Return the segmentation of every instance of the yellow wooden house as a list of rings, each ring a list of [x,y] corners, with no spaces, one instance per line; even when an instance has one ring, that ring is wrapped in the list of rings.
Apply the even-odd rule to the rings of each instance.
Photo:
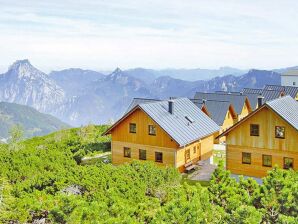
[[[227,101],[207,100],[192,100],[201,110],[220,126],[220,131],[216,134],[218,135],[222,133],[222,132],[226,130],[238,121],[238,117],[234,107],[231,103]],[[219,139],[219,141],[215,141],[215,143],[218,143],[225,142],[225,136],[224,136]]]
[[[237,114],[237,119],[238,121],[242,119],[247,116],[247,115],[253,111],[253,109],[247,96],[246,96],[241,93],[236,94],[224,92],[206,93],[200,92],[196,92],[195,97],[194,95],[194,100],[199,100],[214,101],[224,101],[228,102],[233,105],[234,110]]]
[[[291,96],[285,96],[280,98],[267,102],[223,133],[218,137],[226,136],[226,166],[232,173],[256,177],[264,177],[272,167],[277,166],[281,168],[298,170],[298,103]]]
[[[103,134],[111,134],[112,138],[111,148],[112,154],[112,163],[116,165],[130,162],[133,160],[144,160],[153,161],[157,164],[164,166],[173,166],[181,171],[192,168],[197,161],[207,159],[212,155],[214,135],[219,130],[219,126],[205,114],[187,98],[178,98],[164,101],[146,101],[143,103],[138,99],[139,103],[132,103],[129,110],[112,126]]]

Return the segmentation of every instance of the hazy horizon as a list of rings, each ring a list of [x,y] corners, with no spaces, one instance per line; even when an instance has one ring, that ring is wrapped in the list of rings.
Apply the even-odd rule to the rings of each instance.
[[[22,2],[13,0],[8,2],[1,2],[0,14],[1,42],[0,48],[1,54],[0,72],[3,73],[16,60],[28,58],[34,66],[45,72],[70,68],[79,68],[100,71],[111,71],[118,67],[122,69],[138,68],[161,69],[173,68],[180,69],[214,69],[227,66],[240,69],[274,69],[294,66],[298,65],[298,32],[296,21],[298,21],[298,1],[261,1],[253,0],[248,2],[211,0],[207,2],[198,0],[182,1],[178,0],[150,1],[125,0],[121,1],[112,0],[108,1],[58,1],[42,2],[33,0]]]

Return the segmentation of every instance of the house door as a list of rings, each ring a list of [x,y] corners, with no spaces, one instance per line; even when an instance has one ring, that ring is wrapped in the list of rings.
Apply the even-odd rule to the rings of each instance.
[[[185,163],[191,162],[190,161],[190,149],[186,149],[185,152]]]

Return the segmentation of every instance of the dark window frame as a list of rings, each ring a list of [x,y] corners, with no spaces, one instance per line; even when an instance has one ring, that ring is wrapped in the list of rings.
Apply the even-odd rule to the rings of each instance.
[[[275,138],[281,139],[285,139],[285,130],[286,132],[285,126],[275,126]],[[283,128],[284,130],[284,135],[283,133],[284,136],[283,137],[277,136],[277,129],[279,128]]]
[[[251,153],[247,152],[242,152],[242,164],[246,164],[251,165]],[[249,162],[244,161],[245,154],[248,155],[249,155]]]
[[[129,123],[129,133],[131,133],[135,134],[137,131],[137,127],[136,123]],[[136,127],[135,128],[135,131],[132,130],[132,126]]]
[[[124,147],[123,149],[125,159],[126,158],[131,158],[131,148],[127,147]],[[126,150],[129,150],[129,152],[126,156]]]
[[[163,153],[161,152],[155,152],[155,162],[162,163],[163,163]],[[161,159],[158,158],[158,155],[162,157],[160,157]]]
[[[156,131],[157,133],[156,129],[156,126],[154,125],[148,125],[148,134],[152,136],[156,136]],[[151,133],[151,129],[149,128],[153,127],[155,132],[153,133]]]
[[[139,149],[139,159],[142,160],[147,160],[147,151],[143,149]],[[144,152],[144,154],[141,153]],[[145,155],[144,157],[142,156]]]
[[[293,169],[294,167],[294,158],[290,157],[284,157],[283,160],[283,168],[286,169]],[[292,166],[290,167],[286,167],[285,159],[286,160],[287,159],[291,159],[292,161]]]
[[[262,165],[265,167],[272,167],[272,155],[264,155],[263,153],[262,158]],[[271,164],[269,165],[267,165],[263,162],[265,161],[264,158],[267,157],[267,156],[271,158]]]
[[[250,124],[250,136],[256,136],[256,137],[260,136],[260,125],[258,124]],[[254,127],[255,129],[257,126],[257,133],[255,133]]]

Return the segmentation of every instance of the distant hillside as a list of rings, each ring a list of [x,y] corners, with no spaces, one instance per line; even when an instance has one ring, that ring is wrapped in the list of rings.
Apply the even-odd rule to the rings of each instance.
[[[25,138],[26,137],[38,136],[48,134],[54,131],[69,127],[67,124],[62,122],[53,116],[41,113],[34,109],[30,107],[13,103],[0,102],[0,139],[6,139],[9,135],[9,131],[13,125],[20,124],[24,129]]]

